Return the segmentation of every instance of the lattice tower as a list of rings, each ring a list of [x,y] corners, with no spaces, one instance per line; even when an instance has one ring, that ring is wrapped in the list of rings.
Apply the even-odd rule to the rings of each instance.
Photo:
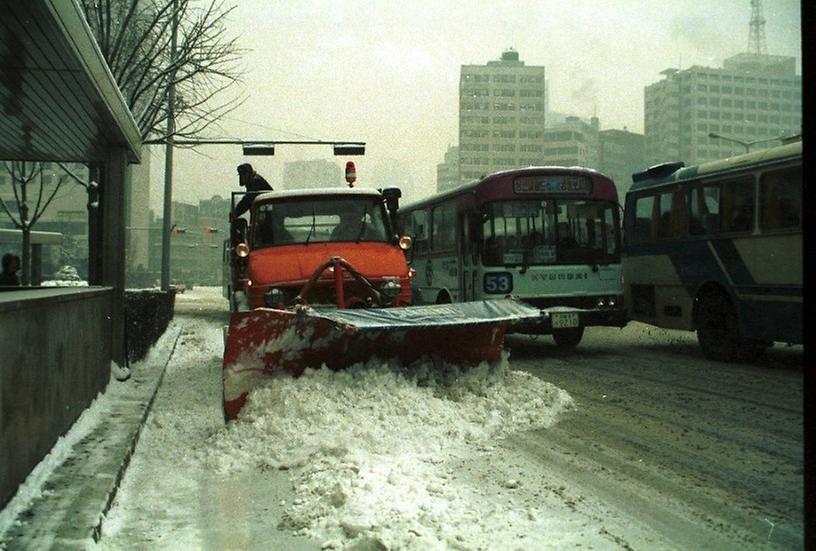
[[[758,54],[767,54],[764,26],[766,21],[762,15],[761,0],[751,0],[751,18],[749,26],[748,52]]]

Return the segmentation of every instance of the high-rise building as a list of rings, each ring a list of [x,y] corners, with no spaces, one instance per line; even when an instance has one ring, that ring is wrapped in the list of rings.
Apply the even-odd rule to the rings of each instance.
[[[502,53],[500,60],[489,61],[486,65],[465,65],[461,66],[459,97],[459,182],[467,182],[496,171],[526,166],[527,162],[519,159],[528,159],[533,152],[530,148],[541,147],[545,125],[545,115],[547,108],[547,93],[544,66],[529,66],[519,59],[519,53],[510,49]]]
[[[634,133],[627,130],[613,129],[599,131],[599,159],[598,170],[613,179],[617,188],[619,200],[622,204],[625,195],[632,183],[631,177],[633,173],[642,171],[647,168],[645,160],[644,139],[643,134]]]
[[[529,146],[528,150],[531,154],[529,158],[522,158],[522,166],[537,165],[564,166],[579,166],[597,169],[599,162],[599,120],[594,116],[589,124],[575,116],[567,116],[564,122],[546,129],[543,134],[543,140],[536,145]]]
[[[459,183],[458,169],[459,169],[459,146],[449,146],[444,158],[444,162],[437,165],[437,193],[455,188]]]
[[[796,60],[792,57],[750,53],[742,53],[726,59],[722,68],[695,66],[685,70],[667,69],[662,72],[664,79],[645,87],[645,139],[648,164],[671,161],[682,161],[693,164],[726,157],[754,149],[779,145],[777,138],[801,134],[802,92],[802,76],[795,73]]]

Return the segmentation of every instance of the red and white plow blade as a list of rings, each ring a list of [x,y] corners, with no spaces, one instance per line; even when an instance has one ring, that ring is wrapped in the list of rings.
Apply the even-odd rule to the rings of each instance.
[[[246,401],[248,393],[264,379],[276,375],[300,376],[305,369],[326,366],[331,369],[339,369],[377,357],[383,359],[396,358],[407,364],[422,358],[432,358],[455,364],[476,365],[483,361],[493,362],[499,359],[506,330],[511,324],[538,319],[541,315],[539,310],[514,299],[396,308],[368,309],[317,309],[299,306],[293,311],[261,308],[232,315],[227,336],[223,367],[224,411],[227,419],[235,419]]]

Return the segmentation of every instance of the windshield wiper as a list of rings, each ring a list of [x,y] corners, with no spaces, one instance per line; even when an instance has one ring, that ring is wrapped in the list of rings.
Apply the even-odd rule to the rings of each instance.
[[[366,204],[361,220],[361,224],[356,241],[357,244],[361,241],[363,234],[366,228],[366,218],[368,210],[368,205]]]
[[[313,234],[315,230],[316,224],[316,218],[314,209],[314,205],[312,208],[312,224],[310,228],[310,231],[305,242],[306,245],[308,245],[310,241],[310,239]]]

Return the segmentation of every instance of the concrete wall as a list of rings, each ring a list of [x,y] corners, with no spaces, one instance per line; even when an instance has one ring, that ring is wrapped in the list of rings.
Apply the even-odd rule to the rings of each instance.
[[[50,451],[57,439],[67,431],[78,417],[105,387],[110,378],[112,292],[110,288],[20,290],[0,292],[0,509],[8,502],[33,468]]]

